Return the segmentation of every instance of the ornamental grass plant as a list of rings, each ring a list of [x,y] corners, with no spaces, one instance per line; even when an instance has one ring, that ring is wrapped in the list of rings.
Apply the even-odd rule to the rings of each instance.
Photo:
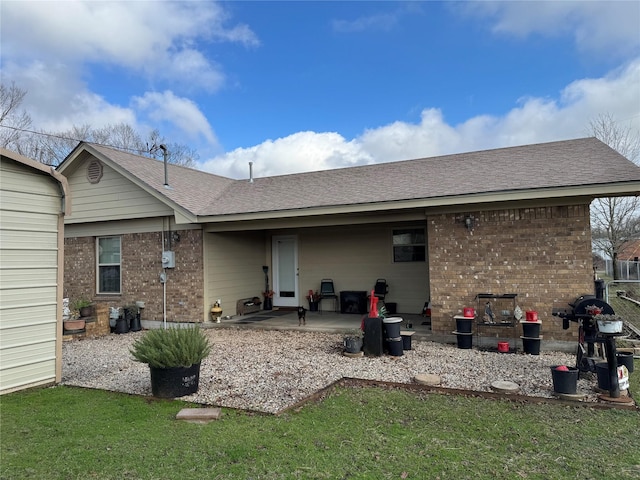
[[[188,328],[174,328],[150,330],[141,338],[134,343],[130,351],[136,361],[147,364],[152,368],[163,368],[186,367],[200,363],[211,351],[210,343],[197,326]]]

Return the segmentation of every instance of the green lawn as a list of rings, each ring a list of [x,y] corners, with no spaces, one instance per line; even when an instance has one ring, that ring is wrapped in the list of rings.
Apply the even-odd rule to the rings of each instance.
[[[640,479],[640,415],[637,410],[600,409],[550,404],[535,404],[376,388],[335,388],[324,399],[278,417],[224,409],[221,419],[202,426],[174,420],[178,410],[189,405],[179,401],[163,401],[102,391],[58,386],[15,393],[1,397],[1,456],[0,479],[400,479],[497,479],[575,479]],[[632,378],[631,391],[638,391],[638,360]]]

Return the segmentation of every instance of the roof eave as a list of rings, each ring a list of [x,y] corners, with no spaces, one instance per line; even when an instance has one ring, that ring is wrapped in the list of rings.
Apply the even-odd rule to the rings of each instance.
[[[375,211],[386,211],[425,208],[468,206],[480,204],[491,204],[526,200],[549,199],[566,199],[571,198],[590,199],[602,197],[637,195],[640,190],[640,180],[620,183],[603,185],[572,186],[493,192],[455,195],[415,199],[317,207],[268,211],[213,215],[203,215],[198,217],[198,223],[230,222],[274,219],[354,213],[365,213]]]

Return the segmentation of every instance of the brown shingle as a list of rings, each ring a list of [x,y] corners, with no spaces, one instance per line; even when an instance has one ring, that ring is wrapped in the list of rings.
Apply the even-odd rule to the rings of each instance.
[[[256,178],[252,184],[247,180],[235,180],[175,165],[169,165],[169,190],[164,187],[164,162],[95,145],[91,146],[151,187],[196,215],[203,216],[282,211],[328,206],[353,206],[377,203],[446,197],[536,189],[554,189],[573,186],[603,185],[615,183],[640,181],[640,168],[595,138],[580,139],[465,153],[420,159],[272,177]]]

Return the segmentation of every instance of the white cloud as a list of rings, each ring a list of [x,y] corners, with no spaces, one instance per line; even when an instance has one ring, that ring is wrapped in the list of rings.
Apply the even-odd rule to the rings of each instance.
[[[34,58],[45,63],[50,58],[55,58],[74,68],[85,62],[98,62],[104,65],[112,65],[136,72],[144,72],[151,78],[163,78],[178,82],[188,79],[189,84],[214,91],[220,87],[224,76],[220,67],[192,47],[196,39],[201,42],[207,39],[240,43],[247,46],[260,44],[255,35],[245,24],[226,28],[227,14],[216,3],[195,1],[189,2],[27,2],[9,1],[2,5],[2,23],[3,57],[18,62],[22,58]]]
[[[10,79],[27,92],[22,106],[30,115],[35,126],[39,129],[57,132],[67,130],[73,126],[88,125],[99,128],[108,124],[127,123],[135,127],[136,123],[136,113],[129,108],[111,104],[101,96],[87,90],[74,71],[62,63],[46,64],[41,61],[33,61],[28,64],[19,66],[12,62],[5,64],[2,71],[3,80]]]
[[[172,91],[166,91],[162,93],[154,92],[147,92],[143,96],[134,98],[132,103],[140,113],[146,115],[154,124],[167,123],[174,125],[186,136],[194,139],[201,135],[211,145],[216,145],[218,141],[208,121],[195,103],[189,99],[176,96]]]
[[[260,176],[318,170],[362,164],[384,162],[559,140],[589,136],[588,123],[602,114],[610,114],[625,126],[640,131],[640,57],[632,62],[602,78],[577,80],[566,86],[556,99],[531,97],[519,99],[518,104],[503,116],[476,116],[458,125],[449,125],[438,108],[424,109],[419,124],[398,121],[384,126],[367,130],[353,140],[348,140],[335,133],[300,132],[274,141],[270,140],[250,148],[238,149],[205,162],[202,167],[206,171],[235,178],[246,178],[249,160],[254,162],[254,171]]]
[[[355,20],[349,20],[337,19],[332,21],[332,27],[335,31],[345,33],[361,32],[371,30],[378,30],[387,31],[398,25],[398,15],[395,13],[387,13],[385,14],[379,14],[356,18]]]
[[[631,54],[637,54],[640,47],[640,36],[638,32],[638,21],[640,17],[640,2],[634,1],[545,1],[527,2],[517,1],[506,2],[482,1],[450,4],[452,8],[467,15],[492,18],[494,23],[492,29],[495,33],[525,37],[535,34],[552,37],[563,35],[572,35],[578,49],[584,52],[621,58]]]
[[[268,140],[256,146],[248,148],[239,148],[210,160],[200,166],[203,170],[220,175],[236,178],[243,178],[248,176],[248,165],[250,161],[254,162],[254,175],[258,177],[328,169],[372,163],[372,158],[357,142],[345,140],[340,134],[332,133],[298,132],[287,137],[274,140]]]

